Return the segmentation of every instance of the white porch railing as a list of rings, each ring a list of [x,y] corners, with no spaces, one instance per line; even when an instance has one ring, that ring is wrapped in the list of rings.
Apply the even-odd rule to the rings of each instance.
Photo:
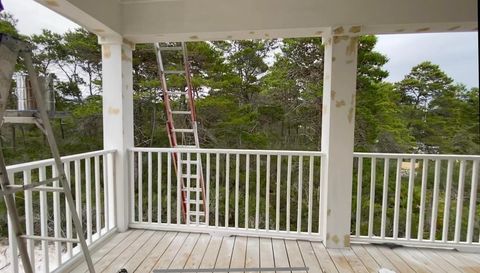
[[[133,148],[130,152],[130,183],[131,227],[136,228],[215,232],[241,234],[251,234],[283,237],[306,238],[313,240],[321,240],[322,236],[319,230],[319,221],[320,203],[319,198],[321,159],[324,153],[318,152],[255,150],[196,149],[145,148]],[[182,223],[180,188],[181,178],[177,179],[172,158],[172,152],[188,154],[193,158],[201,157],[204,180],[206,187],[206,223]]]
[[[478,186],[480,156],[441,155],[382,154],[378,153],[354,153],[354,180],[352,210],[352,227],[353,239],[358,241],[381,242],[389,242],[401,244],[454,247],[460,248],[479,247],[480,213]]]
[[[72,192],[76,205],[76,210],[83,225],[88,246],[94,244],[115,229],[113,163],[115,150],[108,151],[98,151],[62,157],[66,174],[70,181]],[[54,189],[60,186],[57,180],[53,185],[42,187],[49,190],[35,190],[15,194],[17,205],[27,235],[43,237],[60,237],[70,239],[76,238],[70,212],[63,193]],[[59,242],[37,241],[27,240],[27,246],[32,264],[36,272],[51,272],[58,270],[66,264],[72,262],[72,258],[81,256],[79,247],[76,243],[68,242]],[[56,170],[53,159],[49,159],[8,166],[7,170],[11,182],[20,185],[25,185],[36,181],[43,180],[56,176]],[[12,233],[9,233],[9,243],[11,251],[10,272],[23,272],[21,263],[18,257],[17,243]]]

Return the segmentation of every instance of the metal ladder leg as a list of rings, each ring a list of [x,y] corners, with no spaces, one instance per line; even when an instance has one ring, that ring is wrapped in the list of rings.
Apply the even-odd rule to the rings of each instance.
[[[58,173],[69,208],[70,209],[73,222],[82,251],[89,270],[92,273],[96,272],[95,271],[93,264],[85,239],[82,226],[77,213],[69,184],[66,178],[63,166],[53,132],[45,106],[43,103],[43,98],[40,91],[40,87],[35,69],[34,70],[31,54],[27,52],[21,54],[23,58],[29,74],[31,78],[31,83],[34,97],[37,102],[40,117],[51,151]]]

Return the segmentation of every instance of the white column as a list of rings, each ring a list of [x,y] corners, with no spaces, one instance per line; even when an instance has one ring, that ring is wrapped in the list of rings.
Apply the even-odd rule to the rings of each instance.
[[[350,247],[350,239],[352,184],[353,151],[354,139],[355,104],[357,57],[357,37],[327,35],[323,37],[325,51],[324,70],[323,95],[322,136],[321,143],[322,151],[326,153],[326,157],[322,164],[321,199],[321,228],[326,247],[335,248]]]
[[[129,218],[129,199],[128,184],[129,182],[128,153],[127,149],[133,147],[134,143],[133,136],[133,86],[132,63],[132,55],[133,45],[125,43],[121,37],[109,38],[100,37],[99,42],[102,46],[102,76],[103,98],[103,127],[104,149],[114,149],[117,151],[114,162],[115,210],[110,213],[115,213],[116,219],[116,223],[118,230],[122,232],[128,230]]]

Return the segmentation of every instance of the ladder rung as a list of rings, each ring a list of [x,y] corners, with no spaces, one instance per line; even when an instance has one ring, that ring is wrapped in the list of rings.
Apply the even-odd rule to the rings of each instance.
[[[187,204],[197,204],[197,202],[194,198],[194,200],[189,200],[191,201],[185,200],[184,203]],[[198,203],[198,204],[202,205],[203,204],[203,200],[199,200]]]
[[[54,237],[48,237],[32,235],[21,235],[20,238],[32,240],[52,241],[57,242],[64,242],[79,243],[79,240],[77,239],[62,238]]]
[[[199,148],[195,145],[176,145],[175,149],[176,148]]]
[[[161,51],[179,51],[184,49],[180,46],[173,46],[171,47],[159,47],[158,49]]]
[[[194,129],[173,129],[174,132],[185,133],[194,133]]]
[[[3,193],[4,195],[8,194],[12,194],[17,192],[29,190],[44,190],[52,188],[52,191],[56,191],[57,188],[51,187],[43,187],[39,189],[34,189],[36,188],[58,180],[61,178],[59,177],[54,177],[42,181],[24,185],[9,185],[7,186],[7,190]],[[61,189],[57,191],[63,191],[63,188],[59,188],[57,189]]]
[[[200,188],[196,188],[192,187],[188,188],[184,187],[186,188],[182,188],[182,191],[188,191],[186,190],[196,192],[200,192],[203,190]]]
[[[182,174],[181,177],[184,178],[197,179],[198,176],[195,174],[189,174],[191,175],[186,174]]]
[[[198,163],[198,161],[194,160],[189,161],[183,160],[180,162],[183,164],[188,164],[197,165]]]
[[[204,216],[204,211],[189,211],[189,216]]]
[[[183,74],[186,72],[182,70],[166,70],[165,69],[164,74]]]
[[[185,95],[189,93],[185,91],[184,91],[167,91],[166,93],[170,95]]]
[[[187,115],[192,113],[190,112],[192,111],[171,111],[172,114],[187,114]]]

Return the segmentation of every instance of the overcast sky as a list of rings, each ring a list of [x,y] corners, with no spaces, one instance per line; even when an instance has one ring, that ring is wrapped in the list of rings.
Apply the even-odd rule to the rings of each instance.
[[[457,82],[465,84],[468,87],[479,87],[478,52],[478,33],[470,32],[468,33],[446,33],[422,34],[380,35],[375,49],[388,57],[389,61],[385,66],[386,70],[391,74],[387,80],[394,82],[401,80],[410,71],[412,67],[423,61],[427,60],[439,65],[445,72]],[[10,12],[19,20],[18,27],[20,32],[27,35],[40,32],[43,27],[52,31],[62,33],[68,30],[78,27],[78,25],[33,1],[34,0],[2,0],[6,11]]]

